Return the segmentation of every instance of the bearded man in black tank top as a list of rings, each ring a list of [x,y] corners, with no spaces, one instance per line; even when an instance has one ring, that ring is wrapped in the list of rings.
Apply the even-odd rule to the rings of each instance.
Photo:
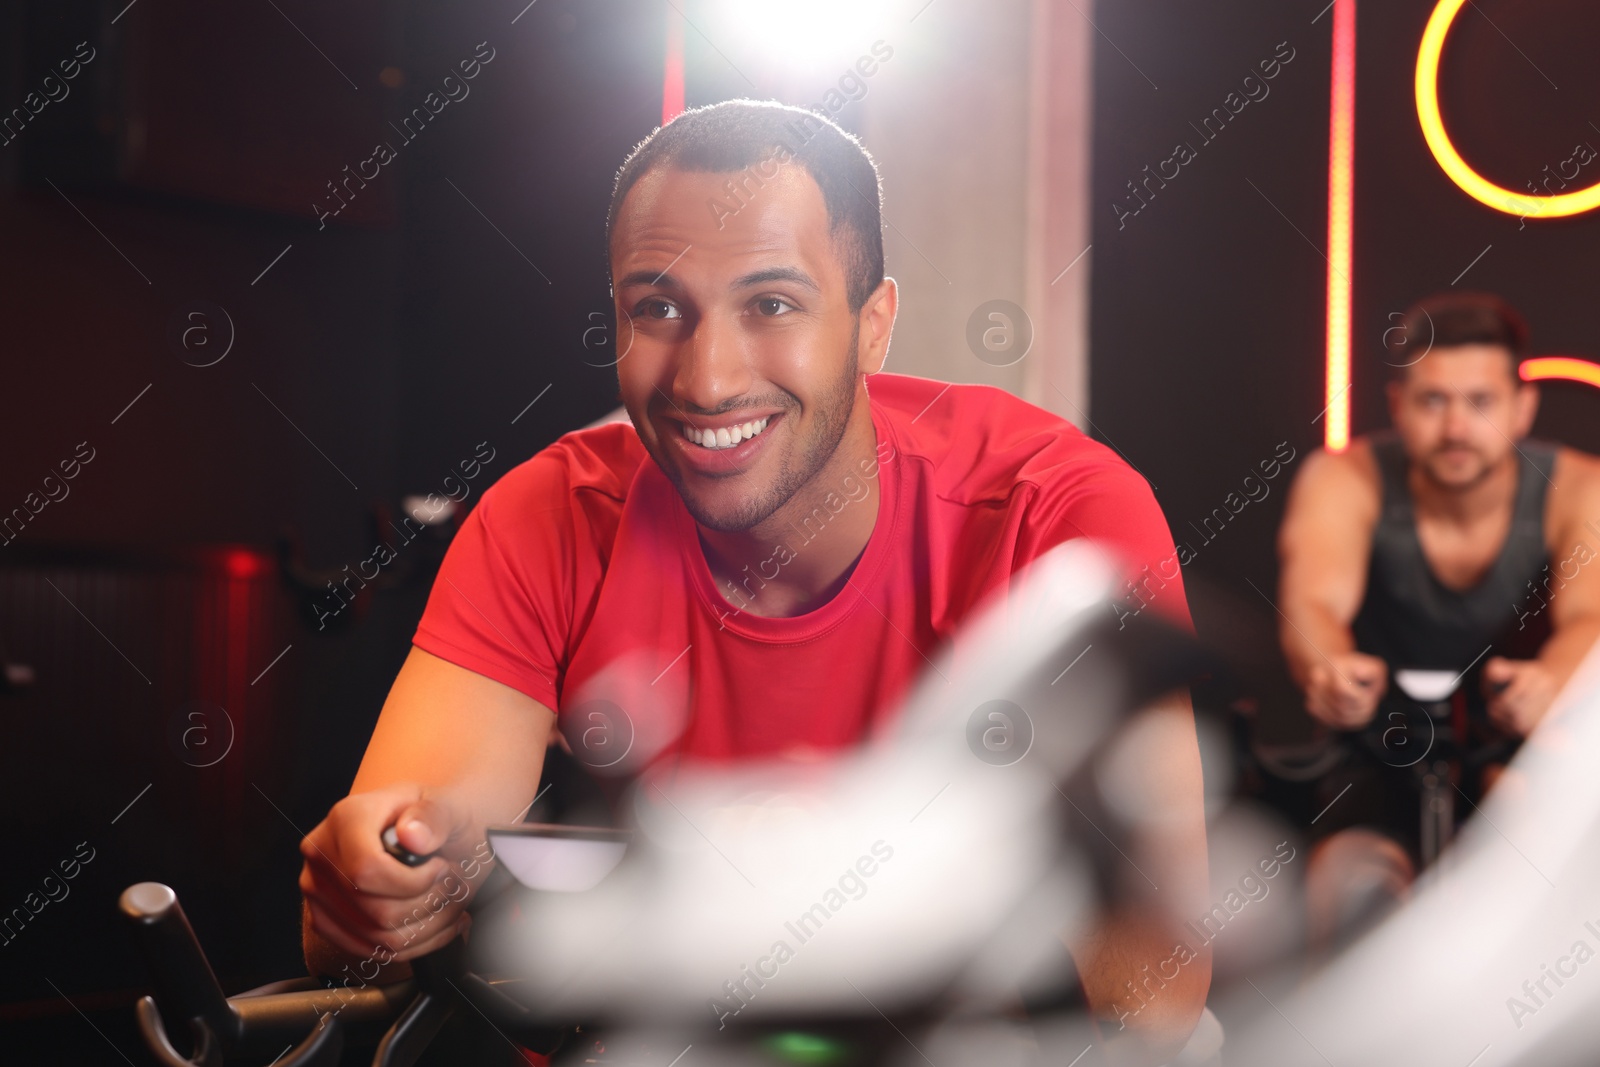
[[[1455,675],[1464,697],[1455,714],[1464,743],[1496,757],[1450,791],[1460,813],[1493,782],[1504,760],[1537,725],[1600,633],[1600,460],[1575,450],[1528,439],[1538,405],[1537,388],[1519,379],[1518,363],[1527,353],[1527,326],[1509,304],[1487,294],[1447,293],[1423,301],[1404,316],[1388,361],[1398,372],[1387,388],[1393,431],[1356,439],[1344,452],[1308,455],[1293,485],[1279,537],[1281,641],[1288,665],[1314,719],[1340,731],[1363,732],[1369,742],[1400,714],[1405,697],[1394,691],[1393,670],[1422,668]],[[1322,783],[1307,885],[1312,939],[1326,942],[1406,893],[1419,865],[1420,796],[1410,754],[1385,760],[1382,747],[1356,742],[1345,765]],[[1423,748],[1429,739],[1406,729],[1390,740]]]

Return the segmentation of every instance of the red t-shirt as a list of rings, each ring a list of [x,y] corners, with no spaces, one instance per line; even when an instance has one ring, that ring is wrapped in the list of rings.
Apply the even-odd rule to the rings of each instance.
[[[417,647],[522,692],[561,714],[564,732],[616,728],[617,708],[627,723],[610,752],[638,744],[634,757],[674,747],[682,755],[713,759],[777,753],[800,746],[831,751],[858,742],[887,724],[913,682],[971,611],[1031,561],[1064,540],[1089,536],[1114,551],[1128,566],[1130,612],[1146,607],[1192,630],[1171,534],[1146,482],[1123,460],[1064,420],[998,389],[878,373],[867,380],[878,453],[759,567],[770,578],[835,516],[865,498],[867,477],[881,478],[880,508],[871,536],[845,588],[824,605],[797,617],[768,618],[741,611],[717,590],[686,506],[626,422],[570,433],[499,479],[469,514],[449,549],[414,640]]]

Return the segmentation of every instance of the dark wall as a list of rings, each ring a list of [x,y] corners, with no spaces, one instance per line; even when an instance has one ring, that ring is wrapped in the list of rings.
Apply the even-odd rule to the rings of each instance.
[[[1288,484],[1303,456],[1322,443],[1328,115],[1332,17],[1321,0],[1288,4],[1258,0],[1201,5],[1122,0],[1097,6],[1093,182],[1094,265],[1091,332],[1091,383],[1095,426],[1151,478],[1177,539],[1195,550],[1185,571],[1198,624],[1253,663],[1249,684],[1290,729],[1300,716],[1275,652],[1275,534]],[[1395,311],[1453,283],[1502,293],[1529,316],[1536,352],[1600,357],[1587,296],[1595,280],[1596,218],[1522,223],[1472,202],[1436,166],[1419,132],[1412,88],[1416,51],[1432,2],[1409,1],[1359,6],[1351,405],[1353,433],[1386,426],[1381,341]],[[1488,176],[1516,188],[1569,157],[1578,141],[1600,146],[1600,131],[1589,123],[1600,74],[1584,50],[1594,9],[1571,0],[1538,6],[1486,0],[1465,10],[1446,45],[1441,102],[1461,152]],[[1584,385],[1547,384],[1537,432],[1589,450],[1600,449],[1600,396]],[[1297,457],[1220,530],[1195,528],[1284,444]],[[1197,126],[1281,47],[1294,56],[1210,141]],[[1178,141],[1196,153],[1164,187],[1152,182],[1142,207],[1127,187],[1172,155]],[[1593,163],[1578,181],[1600,181],[1600,163]]]
[[[452,122],[421,142],[405,187],[406,267],[402,286],[401,371],[406,387],[401,416],[400,455],[421,486],[432,486],[485,437],[509,451],[508,465],[619,404],[609,351],[611,310],[603,229],[613,176],[628,150],[659,123],[664,7],[639,0],[535,5],[512,27],[491,4],[476,4],[470,18],[452,5],[408,5],[408,67],[445,72],[485,38],[500,51]]]
[[[615,405],[614,373],[583,344],[591,313],[609,308],[601,220],[617,162],[659,120],[660,14],[641,0],[585,4],[558,1],[533,7],[514,25],[493,5],[372,4],[368,18],[284,8],[315,46],[267,6],[268,18],[207,19],[206,63],[190,62],[196,37],[164,8],[159,27],[145,28],[135,7],[114,27],[97,4],[35,4],[14,15],[6,87],[18,100],[85,38],[98,50],[63,103],[46,107],[1,154],[5,243],[0,254],[18,409],[0,430],[8,459],[0,484],[8,509],[87,437],[101,452],[79,485],[92,504],[45,508],[24,541],[163,546],[224,540],[265,544],[285,522],[302,529],[313,552],[340,561],[366,546],[360,516],[370,503],[433,490],[486,437],[500,450],[493,473]],[[400,124],[481,46],[496,57],[410,141]],[[319,224],[317,212],[338,204],[327,186],[367,159],[381,140],[398,158],[352,191],[348,211]],[[195,299],[221,308],[234,329],[231,351],[213,367],[194,367],[225,343],[223,318],[186,319]],[[193,321],[213,348],[184,351],[173,340]],[[112,419],[149,384],[152,389],[112,427]],[[553,388],[513,426],[512,420],[549,384]],[[281,51],[278,67],[259,56]]]
[[[88,1062],[108,1055],[103,1041],[56,993],[63,990],[136,1060],[129,1005],[145,974],[113,912],[118,892],[140,878],[178,887],[228,989],[293,974],[298,965],[298,840],[345,791],[412,633],[449,528],[406,544],[399,562],[324,628],[312,606],[333,604],[325,585],[369,556],[408,494],[477,493],[524,458],[617,404],[606,333],[584,333],[609,321],[602,218],[617,163],[660,120],[661,5],[643,0],[542,0],[522,14],[499,3],[321,5],[297,0],[224,11],[199,0],[154,4],[51,2],[8,6],[0,17],[0,105],[17,104],[85,40],[95,51],[60,102],[48,104],[0,148],[0,308],[5,314],[5,417],[0,423],[0,518],[34,504],[0,539],[0,661],[33,670],[31,682],[0,688],[0,786],[10,818],[11,859],[0,865],[0,909],[9,914],[85,839],[98,851],[67,895],[0,944],[0,1024],[30,1062]],[[171,725],[196,698],[225,706],[237,737],[223,762],[202,768],[174,747]],[[408,136],[397,128],[462,62],[489,54],[469,88]],[[373,156],[378,141],[396,153],[371,181],[347,185],[343,211],[327,185]],[[94,452],[60,494],[59,467],[83,442]],[[470,481],[460,463],[494,455]]]

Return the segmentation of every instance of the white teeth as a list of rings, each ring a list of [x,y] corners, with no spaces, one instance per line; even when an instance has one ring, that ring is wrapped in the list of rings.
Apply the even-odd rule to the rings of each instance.
[[[700,430],[687,424],[683,424],[683,433],[686,438],[702,447],[715,450],[730,448],[764,431],[770,421],[770,416],[765,418],[726,428]]]

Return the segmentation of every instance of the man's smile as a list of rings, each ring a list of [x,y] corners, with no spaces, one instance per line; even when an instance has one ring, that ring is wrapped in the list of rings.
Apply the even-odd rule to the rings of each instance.
[[[676,431],[670,430],[663,433],[663,445],[673,453],[680,468],[708,478],[726,478],[745,473],[765,449],[775,425],[783,421],[784,412],[772,412],[756,417],[734,422],[735,415],[709,419],[696,418],[691,421],[675,417],[667,420],[676,424]]]
[[[726,427],[715,428],[709,427],[697,428],[686,423],[682,425],[683,435],[692,442],[708,449],[717,450],[727,449],[756,436],[766,429],[770,421],[771,416]]]

